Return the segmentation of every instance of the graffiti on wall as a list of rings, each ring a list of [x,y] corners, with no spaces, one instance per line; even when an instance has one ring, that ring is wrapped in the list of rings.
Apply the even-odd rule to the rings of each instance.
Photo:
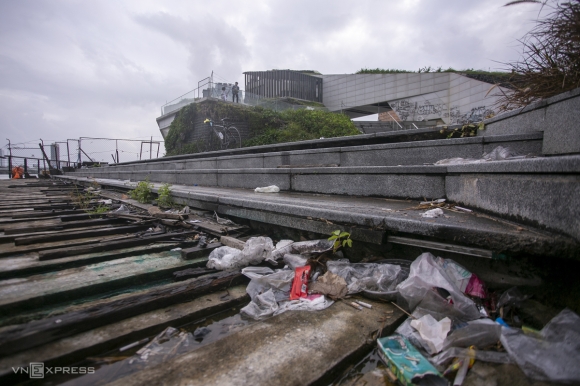
[[[417,101],[411,101],[408,99],[404,99],[388,103],[397,114],[402,121],[414,121],[435,120],[445,118],[448,124],[463,124],[477,122],[495,115],[494,110],[484,105],[471,108],[466,111],[461,111],[457,105],[448,109],[446,104],[441,102],[435,103],[429,100]]]
[[[442,113],[446,108],[444,103],[431,103],[428,99],[420,102],[412,102],[407,99],[403,99],[395,102],[388,102],[391,107],[403,121],[419,121],[440,118]]]

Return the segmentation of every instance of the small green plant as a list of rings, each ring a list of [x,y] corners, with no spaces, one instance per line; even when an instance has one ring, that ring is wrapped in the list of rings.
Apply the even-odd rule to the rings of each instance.
[[[136,200],[141,203],[150,203],[152,196],[152,189],[153,185],[150,183],[148,178],[144,181],[140,181],[134,190],[130,191],[130,197]]]
[[[335,254],[339,248],[347,246],[352,248],[352,239],[350,239],[350,233],[343,231],[338,230],[334,230],[328,240],[330,241],[334,240],[333,251]]]
[[[174,207],[175,203],[171,195],[171,191],[170,184],[166,183],[161,186],[158,191],[158,206],[168,208]]]
[[[95,215],[97,215],[105,213],[109,211],[110,209],[107,205],[99,204],[98,206],[91,211],[88,212],[88,214]]]

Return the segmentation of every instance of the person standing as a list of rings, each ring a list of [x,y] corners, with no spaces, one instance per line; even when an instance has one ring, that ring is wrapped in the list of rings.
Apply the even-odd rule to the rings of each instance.
[[[235,82],[235,84],[232,88],[232,102],[240,103],[239,102],[239,95],[238,97],[239,89],[238,82]]]
[[[226,101],[227,97],[226,88],[224,87],[222,87],[222,91],[220,97],[223,101]]]

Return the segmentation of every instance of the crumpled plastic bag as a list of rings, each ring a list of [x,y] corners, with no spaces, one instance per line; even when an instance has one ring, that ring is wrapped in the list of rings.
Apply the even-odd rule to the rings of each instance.
[[[279,308],[279,307],[274,294],[270,288],[269,290],[261,294],[256,295],[248,305],[244,307],[240,310],[241,314],[245,315],[254,319],[259,320],[267,318],[274,315],[274,314]]]
[[[497,307],[498,309],[505,306],[513,306],[517,308],[521,307],[522,302],[526,300],[531,296],[527,295],[523,295],[517,287],[512,287],[504,292],[498,299]]]
[[[429,353],[431,354],[438,353],[443,348],[444,342],[451,327],[451,321],[447,316],[438,322],[430,313],[420,318],[411,321],[410,325],[418,331],[423,340],[429,348]]]
[[[397,286],[398,293],[406,302],[410,309],[414,310],[421,301],[436,287],[442,288],[448,291],[453,302],[450,308],[454,310],[453,314],[460,319],[466,321],[474,320],[480,318],[480,313],[475,304],[472,300],[465,296],[457,285],[458,281],[456,277],[452,277],[449,271],[445,269],[449,262],[446,263],[445,259],[439,258],[427,252],[422,254],[411,264],[410,271],[408,278]],[[422,307],[428,310],[432,308],[431,303],[423,302]]]
[[[275,193],[280,192],[280,188],[279,187],[275,185],[270,185],[272,186],[262,187],[256,187],[254,191],[258,193]]]
[[[254,265],[258,264],[271,255],[271,253],[274,248],[272,240],[267,237],[254,237],[247,240],[243,250],[241,251],[237,249],[225,246],[213,250],[210,254],[208,258],[207,268],[221,270],[233,270],[250,265],[250,264]]]
[[[431,358],[427,358],[430,362],[441,370],[445,367],[446,363],[451,361],[453,358],[469,357],[471,353],[475,352],[475,360],[480,361],[503,364],[514,363],[507,353],[503,352],[476,350],[470,350],[466,348],[452,347],[444,350],[442,352]]]
[[[284,302],[279,302],[279,308],[274,313],[274,315],[277,315],[287,311],[319,311],[327,308],[334,303],[333,301],[328,299],[322,295],[314,294],[306,297],[295,300]]]
[[[337,299],[342,298],[347,295],[347,284],[345,280],[341,277],[329,271],[326,272],[326,273],[318,278],[318,280],[310,284],[309,289],[311,292],[320,294],[327,295],[333,299]]]
[[[522,330],[513,328],[502,328],[501,343],[512,358],[527,376],[536,380],[569,383],[580,383],[580,317],[569,309],[564,309],[547,324],[540,332],[540,337],[525,334]]]
[[[319,253],[333,249],[333,242],[325,239],[318,240],[311,240],[300,242],[285,243],[292,240],[283,240],[279,242],[269,258],[265,260],[275,262],[281,259],[287,254],[300,254],[305,255],[315,253]],[[284,241],[285,245],[278,246]]]
[[[253,299],[260,294],[272,290],[275,297],[276,301],[284,301],[289,299],[292,282],[295,274],[293,270],[280,270],[276,272],[264,267],[247,267],[242,270],[242,274],[252,279],[246,288],[246,291],[252,300]],[[257,269],[263,270],[264,274],[259,273]],[[265,271],[270,270],[270,272]]]
[[[402,279],[403,274],[400,265],[368,263],[351,263],[345,259],[344,260],[327,261],[327,270],[345,279],[347,284],[348,294],[352,294],[360,292],[364,290],[388,292],[394,290],[397,285]]]

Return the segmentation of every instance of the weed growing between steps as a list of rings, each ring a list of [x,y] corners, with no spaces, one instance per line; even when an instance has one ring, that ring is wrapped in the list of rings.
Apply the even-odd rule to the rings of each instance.
[[[219,123],[221,118],[229,118],[230,122],[237,126],[245,126],[247,130],[244,136],[243,146],[254,146],[278,143],[346,136],[360,134],[350,119],[345,115],[319,110],[298,109],[279,112],[264,107],[252,107],[216,101],[203,101],[205,102],[187,105],[179,111],[171,125],[165,140],[166,154],[168,156],[201,152],[204,148],[203,140],[188,142],[188,138],[192,137],[197,124],[207,118]]]
[[[152,185],[147,178],[145,181],[140,181],[134,190],[130,191],[130,197],[136,200],[141,203],[145,204],[146,203],[150,203],[152,196]]]

